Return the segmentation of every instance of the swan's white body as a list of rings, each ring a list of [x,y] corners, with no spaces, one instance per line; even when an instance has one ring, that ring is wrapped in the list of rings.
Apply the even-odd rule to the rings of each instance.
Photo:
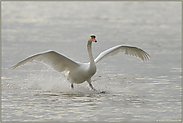
[[[127,45],[118,45],[109,49],[106,50],[99,54],[99,55],[95,60],[93,59],[92,50],[92,42],[97,42],[93,33],[91,36],[90,34],[87,44],[87,48],[89,56],[90,62],[88,63],[83,63],[77,62],[69,58],[64,55],[51,50],[33,55],[27,58],[12,66],[12,69],[14,69],[29,62],[35,61],[39,61],[51,67],[59,72],[66,71],[64,70],[69,71],[67,75],[67,79],[71,82],[71,86],[73,89],[73,83],[79,84],[84,82],[87,81],[92,89],[94,89],[92,86],[91,82],[91,78],[96,72],[96,65],[94,65],[104,58],[115,55],[120,51],[126,53],[124,54],[135,56],[140,58],[144,61],[146,61],[150,59],[150,57],[148,53],[139,48]]]

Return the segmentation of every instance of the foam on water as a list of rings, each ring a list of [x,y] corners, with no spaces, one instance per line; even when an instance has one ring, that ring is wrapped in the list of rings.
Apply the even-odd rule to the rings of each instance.
[[[74,89],[72,89],[69,81],[65,78],[63,72],[62,74],[61,72],[62,76],[52,75],[52,73],[43,72],[39,72],[39,73],[36,74],[36,73],[31,74],[29,73],[26,78],[22,77],[17,77],[13,78],[13,81],[6,82],[9,87],[9,89],[14,90],[20,89],[24,90],[35,91],[48,92],[55,93],[59,93],[76,94],[80,93],[85,94],[89,94],[106,93],[110,93],[111,91],[106,88],[107,87],[102,84],[97,84],[95,81],[97,80],[94,80],[95,84],[95,88],[97,91],[92,90],[89,86],[87,82],[85,82],[81,84],[74,84]]]

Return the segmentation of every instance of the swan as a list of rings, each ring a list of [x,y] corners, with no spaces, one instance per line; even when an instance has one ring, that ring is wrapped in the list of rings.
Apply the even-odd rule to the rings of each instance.
[[[73,60],[64,55],[52,50],[49,50],[44,52],[38,53],[28,57],[21,61],[11,67],[13,70],[18,67],[30,62],[35,61],[39,61],[46,65],[51,67],[57,71],[60,72],[64,71],[68,71],[68,74],[66,75],[67,81],[68,79],[71,84],[71,88],[73,89],[74,88],[73,83],[79,84],[85,82],[86,80],[91,88],[91,89],[95,90],[92,85],[91,82],[91,78],[96,72],[96,63],[97,63],[105,58],[110,57],[108,56],[113,56],[120,52],[120,51],[126,54],[127,55],[138,57],[143,61],[147,61],[150,59],[150,55],[143,50],[137,47],[132,46],[128,45],[118,45],[108,49],[102,52],[98,55],[96,59],[93,58],[92,51],[92,42],[97,42],[96,37],[94,34],[91,34],[88,39],[87,44],[87,49],[89,57],[90,62],[86,63],[81,63]]]

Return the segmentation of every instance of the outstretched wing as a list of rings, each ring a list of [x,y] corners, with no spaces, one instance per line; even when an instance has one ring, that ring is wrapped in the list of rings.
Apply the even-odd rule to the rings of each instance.
[[[95,62],[96,63],[105,58],[111,56],[113,56],[119,53],[120,51],[126,54],[127,55],[136,56],[134,57],[139,57],[142,61],[146,61],[150,59],[150,55],[143,50],[139,48],[133,46],[125,45],[118,45],[116,46],[115,46],[111,48],[106,50],[99,54],[97,58],[94,60]]]
[[[27,58],[12,66],[12,69],[14,69],[27,63],[34,61],[39,61],[47,65],[60,72],[65,71],[63,70],[67,70],[69,71],[79,66],[81,64],[78,62],[76,62],[65,56],[54,51],[50,50],[45,52],[44,52],[33,55]]]

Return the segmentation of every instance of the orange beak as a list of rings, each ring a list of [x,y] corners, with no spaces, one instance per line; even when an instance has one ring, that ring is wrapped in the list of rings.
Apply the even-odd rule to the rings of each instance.
[[[92,37],[92,39],[95,43],[96,42],[98,41],[94,38],[96,37]]]

